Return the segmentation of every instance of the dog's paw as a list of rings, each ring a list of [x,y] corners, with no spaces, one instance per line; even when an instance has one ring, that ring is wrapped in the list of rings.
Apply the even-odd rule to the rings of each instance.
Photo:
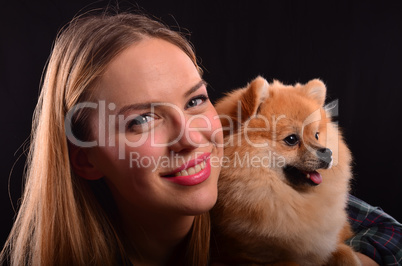
[[[330,259],[326,265],[329,266],[358,266],[362,265],[357,255],[350,246],[348,246],[345,244],[339,244],[336,250],[332,254]]]

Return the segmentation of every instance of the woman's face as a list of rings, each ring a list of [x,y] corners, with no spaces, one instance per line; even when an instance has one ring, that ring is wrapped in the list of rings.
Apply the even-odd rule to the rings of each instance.
[[[88,149],[87,155],[89,160],[103,175],[113,194],[118,205],[140,213],[150,212],[177,215],[195,215],[207,211],[215,204],[217,196],[217,182],[220,169],[218,160],[222,155],[222,134],[221,125],[216,112],[208,97],[205,83],[201,78],[190,58],[180,49],[174,45],[161,39],[147,38],[129,47],[116,57],[108,66],[95,91],[95,98],[98,102],[97,112],[92,112],[90,126],[98,146]]]

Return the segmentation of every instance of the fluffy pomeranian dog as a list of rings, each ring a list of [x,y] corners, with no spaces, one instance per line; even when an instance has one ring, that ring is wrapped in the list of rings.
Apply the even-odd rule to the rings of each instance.
[[[229,264],[305,265],[361,265],[354,251],[343,242],[352,235],[345,211],[351,176],[351,155],[337,127],[331,120],[328,112],[324,107],[326,88],[322,81],[315,79],[303,85],[286,86],[276,80],[270,85],[263,77],[258,77],[244,88],[233,91],[216,103],[216,107],[223,126],[225,138],[225,155],[221,161],[222,170],[218,184],[219,192],[217,204],[211,212],[213,228],[212,242],[218,247],[212,254],[213,261]]]

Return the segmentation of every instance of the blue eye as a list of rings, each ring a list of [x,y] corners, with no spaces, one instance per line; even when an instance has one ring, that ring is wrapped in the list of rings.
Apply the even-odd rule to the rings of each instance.
[[[191,99],[190,99],[186,105],[185,109],[191,108],[200,105],[208,100],[208,96],[204,95],[200,95],[195,97]]]
[[[129,121],[127,126],[129,129],[133,127],[140,126],[144,125],[145,124],[154,120],[155,120],[154,116],[152,114],[146,113],[148,114],[143,114],[136,117],[130,121]]]

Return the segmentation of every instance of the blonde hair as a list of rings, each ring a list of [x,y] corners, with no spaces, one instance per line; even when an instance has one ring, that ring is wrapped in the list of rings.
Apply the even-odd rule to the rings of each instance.
[[[124,14],[80,17],[73,20],[57,37],[47,68],[37,106],[34,114],[31,145],[27,163],[27,170],[25,187],[20,208],[13,227],[0,256],[0,263],[8,262],[12,265],[57,265],[61,264],[80,265],[101,265],[125,262],[125,253],[123,243],[107,204],[101,203],[96,196],[96,190],[102,189],[102,182],[87,181],[73,174],[70,165],[68,143],[66,139],[64,122],[67,113],[75,105],[88,99],[99,77],[113,58],[130,45],[146,37],[160,38],[172,43],[182,49],[191,59],[200,72],[194,52],[188,41],[178,33],[169,29],[165,25],[141,15],[124,13]],[[210,226],[209,214],[204,214],[196,217],[188,240],[185,265],[208,265]],[[85,124],[86,113],[82,113],[72,123],[85,135],[89,134]]]

